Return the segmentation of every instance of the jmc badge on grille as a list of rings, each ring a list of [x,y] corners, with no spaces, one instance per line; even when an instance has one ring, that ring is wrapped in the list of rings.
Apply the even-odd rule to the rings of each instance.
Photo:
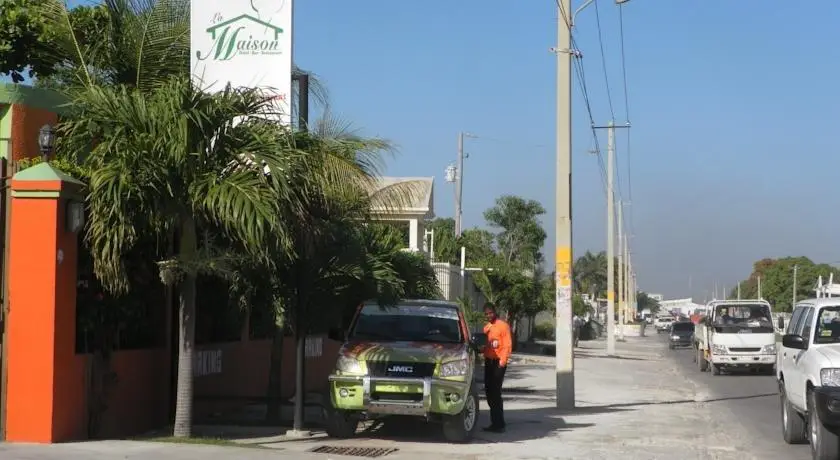
[[[387,368],[388,373],[389,372],[400,373],[414,373],[414,369],[413,366],[408,366],[394,365]]]

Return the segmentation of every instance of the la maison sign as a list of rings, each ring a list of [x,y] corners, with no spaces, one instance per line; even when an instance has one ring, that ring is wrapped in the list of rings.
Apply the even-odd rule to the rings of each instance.
[[[289,97],[292,83],[292,0],[205,0],[191,2],[191,64],[193,78],[196,84],[207,90],[222,90],[227,83],[237,87],[258,87],[268,92],[275,102],[281,121],[290,123]]]

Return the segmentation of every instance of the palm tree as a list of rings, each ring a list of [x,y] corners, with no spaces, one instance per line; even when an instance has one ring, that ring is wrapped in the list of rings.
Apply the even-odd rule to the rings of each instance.
[[[163,240],[177,234],[175,257],[158,261],[162,280],[178,287],[180,332],[177,397],[174,436],[190,436],[192,421],[192,364],[195,330],[195,284],[198,273],[223,271],[226,259],[199,242],[200,228],[216,227],[245,250],[257,255],[263,251],[267,240],[278,241],[277,247],[292,253],[294,237],[288,233],[278,217],[302,207],[303,198],[297,192],[302,184],[290,182],[308,168],[306,154],[294,148],[288,132],[264,117],[270,102],[257,90],[228,88],[218,94],[206,94],[194,88],[187,79],[175,77],[153,90],[145,92],[121,86],[111,87],[92,86],[74,98],[75,114],[58,127],[67,149],[91,148],[85,163],[91,170],[88,201],[90,214],[87,235],[92,253],[96,275],[111,292],[126,292],[130,285],[121,259],[135,246],[142,235],[156,235]],[[264,174],[261,165],[287,174]]]
[[[584,255],[580,257],[575,261],[573,269],[573,279],[575,290],[580,293],[597,294],[606,290],[607,284],[607,259],[604,252],[593,253],[588,250]]]

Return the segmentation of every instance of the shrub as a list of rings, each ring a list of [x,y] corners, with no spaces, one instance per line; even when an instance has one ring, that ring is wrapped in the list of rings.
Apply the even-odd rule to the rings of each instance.
[[[555,322],[544,321],[535,325],[533,337],[537,340],[554,340],[555,336]]]

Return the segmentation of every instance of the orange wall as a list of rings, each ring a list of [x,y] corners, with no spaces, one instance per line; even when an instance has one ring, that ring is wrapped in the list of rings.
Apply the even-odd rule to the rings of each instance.
[[[11,141],[12,155],[13,161],[40,155],[40,149],[38,143],[38,133],[41,127],[45,124],[57,124],[57,114],[46,110],[16,104],[12,106],[12,122]]]

